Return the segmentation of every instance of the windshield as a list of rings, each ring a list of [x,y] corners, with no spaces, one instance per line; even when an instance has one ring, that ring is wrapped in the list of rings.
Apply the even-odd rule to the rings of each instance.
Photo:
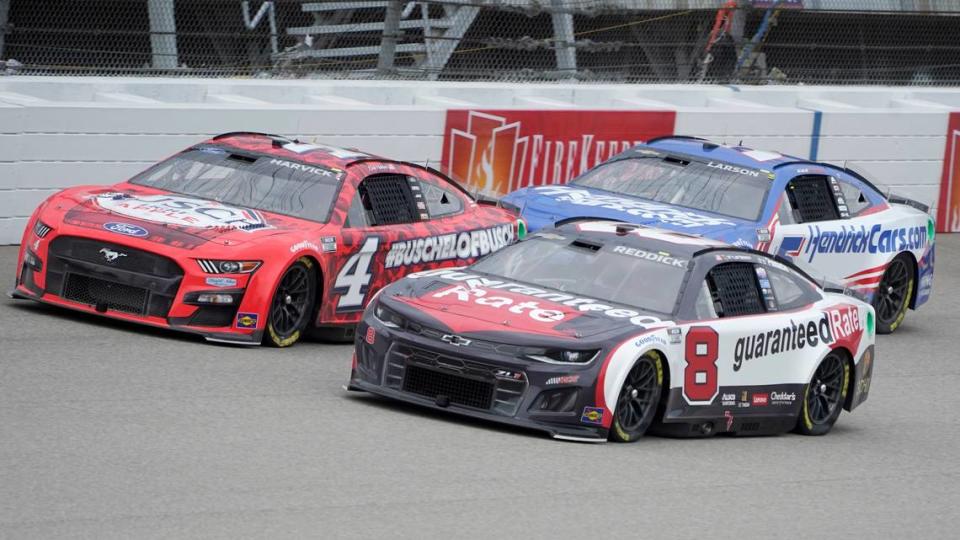
[[[550,234],[551,239],[535,237],[495,252],[474,265],[471,269],[525,283],[533,284],[603,301],[633,306],[666,314],[672,314],[689,261],[665,252],[644,250],[612,242],[600,246],[588,244],[558,235]]]
[[[759,219],[770,183],[768,173],[753,169],[712,161],[706,163],[675,159],[629,158],[604,163],[585,173],[573,181],[574,185],[595,188],[664,203],[692,208],[752,221]]]
[[[234,153],[216,146],[186,151],[156,165],[132,179],[131,183],[248,208],[272,212],[319,222],[325,222],[339,185],[340,172],[319,166],[303,164],[267,156],[252,156]]]

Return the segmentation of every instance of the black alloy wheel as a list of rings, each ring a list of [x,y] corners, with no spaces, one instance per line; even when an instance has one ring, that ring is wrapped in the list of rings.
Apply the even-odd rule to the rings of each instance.
[[[658,406],[662,389],[662,365],[658,353],[651,352],[638,359],[628,373],[618,396],[610,437],[613,441],[624,442],[632,442],[643,436],[652,422]]]
[[[909,258],[901,254],[892,260],[883,275],[874,297],[873,303],[877,316],[877,334],[891,334],[902,323],[907,311],[914,284],[913,272]]]
[[[821,361],[805,391],[803,406],[796,428],[797,432],[808,435],[821,435],[827,433],[836,421],[840,414],[846,394],[849,377],[849,367],[839,352],[831,352]]]
[[[302,258],[288,268],[280,280],[270,306],[267,331],[270,344],[280,347],[287,347],[299,340],[309,322],[312,312],[315,295],[316,278],[311,267],[312,263],[307,259]]]

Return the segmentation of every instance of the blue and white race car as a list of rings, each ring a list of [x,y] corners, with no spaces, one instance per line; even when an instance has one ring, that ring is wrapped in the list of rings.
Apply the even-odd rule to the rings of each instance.
[[[580,175],[568,185],[527,187],[504,196],[501,204],[520,213],[531,231],[554,226],[570,219],[587,217],[631,222],[707,237],[785,257],[813,275],[824,278],[858,292],[876,307],[878,333],[890,333],[900,326],[908,308],[915,309],[927,301],[931,293],[934,265],[934,222],[925,205],[899,196],[886,196],[866,178],[848,169],[766,151],[727,146],[692,137],[671,136],[655,139],[624,152]]]

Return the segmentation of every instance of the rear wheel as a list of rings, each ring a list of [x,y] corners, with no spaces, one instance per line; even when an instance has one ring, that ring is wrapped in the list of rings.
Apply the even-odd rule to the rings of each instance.
[[[841,412],[849,381],[849,366],[840,353],[832,351],[821,362],[806,388],[801,413],[794,431],[806,435],[823,435],[830,431]]]
[[[270,306],[267,328],[267,343],[277,347],[285,347],[293,345],[300,339],[310,321],[315,297],[316,277],[312,268],[313,262],[306,258],[301,258],[286,270],[279,282]]]
[[[661,397],[663,376],[661,356],[655,352],[649,352],[637,360],[627,375],[619,394],[609,437],[612,441],[623,442],[635,441],[643,436],[653,421]]]
[[[900,254],[889,264],[883,275],[873,300],[873,305],[877,314],[876,332],[880,334],[890,334],[900,326],[906,315],[914,285],[914,274],[910,258],[905,254]]]

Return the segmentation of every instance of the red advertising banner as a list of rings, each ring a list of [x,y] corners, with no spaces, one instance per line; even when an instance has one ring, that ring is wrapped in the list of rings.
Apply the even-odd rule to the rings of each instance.
[[[960,232],[960,112],[952,112],[949,117],[941,181],[940,192],[937,214],[937,232]]]
[[[442,164],[445,171],[468,188],[492,196],[498,196],[520,188],[535,185],[563,184],[595,165],[644,140],[674,133],[675,111],[616,111],[448,110],[446,119]]]

